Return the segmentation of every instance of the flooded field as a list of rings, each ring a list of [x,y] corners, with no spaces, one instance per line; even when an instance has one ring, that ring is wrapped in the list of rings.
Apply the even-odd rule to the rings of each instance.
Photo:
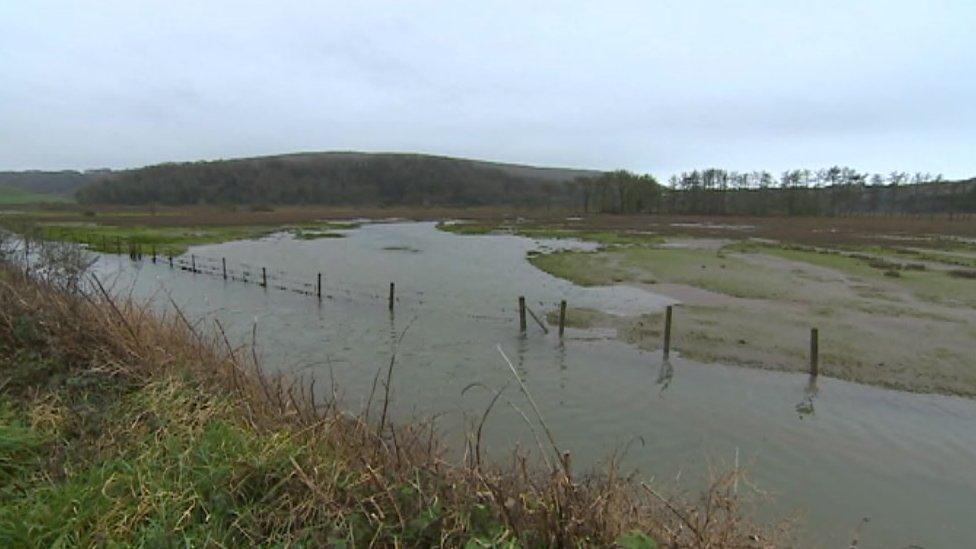
[[[827,547],[844,546],[863,518],[871,519],[860,534],[863,547],[966,546],[976,534],[970,515],[976,503],[976,403],[970,399],[906,393],[822,378],[813,386],[805,375],[699,363],[676,356],[663,364],[659,352],[641,350],[600,331],[569,329],[563,341],[553,332],[546,334],[530,319],[527,334],[519,334],[516,306],[519,294],[540,317],[566,299],[571,306],[624,315],[658,311],[673,300],[647,289],[624,286],[581,287],[538,270],[525,259],[529,251],[593,246],[568,240],[539,240],[513,236],[463,236],[437,231],[433,223],[382,223],[345,231],[346,237],[303,240],[283,233],[257,240],[193,247],[190,252],[203,266],[225,258],[230,269],[248,268],[252,282],[266,267],[271,289],[171,268],[166,263],[136,262],[114,255],[101,256],[96,270],[116,289],[170,308],[169,297],[203,326],[218,317],[236,343],[249,344],[253,333],[266,368],[315,377],[324,392],[334,378],[348,407],[363,406],[378,370],[386,368],[398,338],[393,384],[395,418],[435,417],[448,442],[461,448],[467,424],[482,414],[493,392],[504,387],[507,400],[524,411],[526,405],[496,347],[500,346],[518,368],[561,446],[571,451],[577,468],[596,466],[614,451],[631,443],[622,465],[666,485],[698,490],[710,465],[731,468],[737,453],[755,486],[773,498],[765,508],[796,510],[802,520],[802,539]],[[484,432],[489,454],[503,458],[516,445],[534,449],[533,435],[516,409],[503,399],[492,412]],[[314,288],[317,273],[323,273],[323,299],[273,287]],[[396,282],[397,301],[392,315],[386,306],[389,283]]]

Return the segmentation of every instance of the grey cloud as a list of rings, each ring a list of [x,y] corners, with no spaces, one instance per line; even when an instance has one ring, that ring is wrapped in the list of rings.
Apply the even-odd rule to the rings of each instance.
[[[58,1],[0,4],[0,70],[0,169],[123,167],[163,161],[330,149],[409,150],[531,163],[640,170],[666,177],[670,171],[709,164],[773,170],[838,162],[869,170],[923,170],[959,177],[976,174],[976,38],[969,26],[976,18],[976,4],[962,0],[922,4],[906,1],[743,2],[520,3],[362,2],[329,5],[316,2],[96,3]]]

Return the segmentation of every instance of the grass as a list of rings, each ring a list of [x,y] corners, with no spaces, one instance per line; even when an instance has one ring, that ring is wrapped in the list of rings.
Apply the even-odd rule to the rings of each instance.
[[[798,246],[774,245],[740,244],[733,247],[736,251],[765,253],[786,259],[816,265],[868,280],[877,280],[884,279],[903,286],[919,298],[934,303],[956,306],[960,305],[970,307],[976,306],[976,284],[962,276],[954,275],[955,270],[929,270],[917,262],[894,262],[858,251],[822,249],[814,249]]]
[[[283,227],[291,232],[296,239],[305,240],[313,240],[325,238],[345,238],[345,234],[337,231],[354,229],[360,227],[361,223],[342,221],[317,221],[315,222],[308,222]]]
[[[343,238],[346,236],[342,233],[310,229],[295,229],[293,232],[295,238],[302,240],[314,240],[326,238]]]
[[[596,231],[572,229],[534,228],[520,228],[515,232],[520,236],[532,238],[547,239],[569,238],[598,243],[604,246],[645,246],[663,243],[664,239],[657,235],[638,232]]]
[[[976,392],[976,379],[972,367],[973,308],[976,304],[976,271],[930,268],[914,260],[894,259],[865,250],[816,248],[804,245],[749,242],[735,242],[721,249],[662,247],[613,247],[592,251],[564,251],[529,255],[528,261],[548,273],[584,286],[623,284],[670,284],[655,290],[683,302],[676,314],[678,320],[672,341],[683,357],[705,362],[717,362],[788,371],[805,371],[809,328],[818,327],[822,336],[821,373],[832,377],[904,390],[973,396]],[[617,317],[570,308],[567,320],[569,327],[613,329],[618,338],[643,348],[660,348],[660,315]],[[691,286],[708,292],[694,292],[684,286]],[[555,324],[555,313],[549,314],[549,321]]]
[[[183,254],[190,246],[217,243],[235,240],[256,239],[278,231],[290,231],[297,239],[308,240],[327,238],[342,238],[345,234],[335,231],[357,228],[359,224],[335,222],[308,222],[296,225],[272,226],[240,226],[236,225],[216,226],[196,226],[184,227],[176,226],[107,224],[100,222],[59,222],[45,221],[34,224],[31,230],[40,238],[85,244],[91,250],[108,253],[118,253],[127,251],[130,245],[141,246],[144,254],[149,254],[154,248],[158,254],[165,256],[177,256]]]
[[[179,256],[191,246],[216,243],[234,240],[259,238],[275,231],[267,227],[167,227],[131,225],[108,225],[93,223],[45,223],[38,226],[37,230],[43,238],[86,244],[91,250],[109,253],[118,253],[127,250],[130,244],[142,246],[145,253],[150,253],[153,247],[161,255]]]
[[[441,222],[436,225],[439,230],[464,235],[480,235],[496,233],[505,233],[537,239],[575,239],[597,243],[603,246],[619,246],[660,244],[664,240],[660,236],[645,232],[631,231],[616,231],[573,229],[541,226],[542,227],[521,226],[506,224],[494,224],[463,222],[457,222],[451,223]]]
[[[46,193],[39,193],[26,190],[15,187],[0,185],[0,206],[9,205],[22,205],[52,203],[72,203],[74,202],[70,197],[62,195]]]
[[[441,231],[464,235],[483,235],[498,231],[499,227],[495,225],[463,222],[442,222],[437,223],[436,227]]]
[[[595,252],[563,251],[532,256],[528,260],[535,266],[553,275],[584,286],[605,285],[627,281],[633,281],[651,284],[662,282],[685,284],[737,297],[768,299],[773,299],[790,294],[791,285],[772,276],[766,269],[710,250],[674,248],[629,247],[612,249]]]
[[[160,317],[133,301],[113,300],[99,291],[82,297],[27,278],[19,269],[0,269],[0,546],[128,545],[449,546],[461,547],[582,546],[772,547],[781,542],[782,530],[761,528],[743,520],[732,488],[736,475],[724,475],[698,500],[666,499],[653,488],[617,473],[612,466],[605,473],[574,474],[566,465],[538,471],[519,453],[505,466],[482,463],[474,432],[469,453],[450,461],[429,424],[393,424],[386,419],[386,400],[376,400],[357,415],[337,408],[335,394],[323,396],[297,380],[265,377],[249,349],[232,347],[220,327],[202,332],[178,313]],[[388,389],[395,356],[384,380]]]

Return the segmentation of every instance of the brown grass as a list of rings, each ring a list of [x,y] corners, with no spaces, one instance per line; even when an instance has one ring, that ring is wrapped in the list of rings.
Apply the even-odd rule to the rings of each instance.
[[[976,237],[976,225],[973,214],[938,214],[856,215],[840,217],[777,217],[640,214],[625,215],[603,214],[582,214],[574,209],[557,208],[549,209],[511,206],[473,207],[469,208],[401,206],[389,207],[361,206],[276,206],[267,211],[254,211],[246,206],[202,206],[160,207],[154,210],[133,206],[83,206],[72,205],[42,210],[22,206],[23,215],[10,216],[11,220],[27,222],[94,222],[116,225],[175,226],[276,226],[321,220],[376,219],[399,218],[413,220],[465,219],[490,224],[518,222],[528,228],[563,228],[608,231],[651,231],[664,235],[682,235],[729,238],[756,237],[815,245],[830,244],[905,244],[898,239],[946,235],[958,237]]]
[[[104,392],[116,400],[145,388],[190,383],[199,388],[191,402],[171,406],[189,425],[207,421],[199,410],[219,410],[226,402],[226,416],[238,428],[264,440],[288,439],[295,448],[281,464],[247,483],[259,483],[262,498],[253,523],[234,524],[247,544],[303,540],[317,546],[342,540],[356,545],[401,546],[521,545],[526,546],[611,546],[639,532],[668,547],[772,547],[787,543],[790,535],[784,527],[763,528],[744,519],[737,491],[738,471],[719,476],[707,491],[693,501],[670,499],[632,477],[619,474],[612,459],[605,472],[574,474],[568,454],[551,456],[560,466],[546,470],[533,467],[524,452],[516,452],[506,464],[484,465],[480,450],[480,428],[472,432],[470,448],[456,463],[448,459],[430,424],[396,424],[384,415],[378,422],[369,415],[388,403],[379,401],[353,416],[338,407],[334,389],[330,397],[316,397],[314,383],[263,376],[253,348],[233,346],[218,323],[208,330],[197,329],[178,309],[160,315],[131,300],[113,298],[98,285],[88,294],[74,294],[30,279],[18,270],[3,268],[0,279],[0,392],[22,403],[59,402],[71,391]],[[160,418],[139,410],[122,425],[113,425],[87,439],[92,459],[137,432],[153,432]],[[142,514],[127,511],[93,524],[93,539],[129,540]],[[26,352],[44,364],[58,364],[56,374],[35,371],[25,376],[6,367]],[[191,498],[186,516],[209,517],[200,498]],[[56,455],[50,459],[62,478],[67,468]],[[149,494],[138,505],[151,507],[162,496]],[[97,379],[97,389],[68,382]],[[395,366],[395,356],[385,377],[387,389]]]

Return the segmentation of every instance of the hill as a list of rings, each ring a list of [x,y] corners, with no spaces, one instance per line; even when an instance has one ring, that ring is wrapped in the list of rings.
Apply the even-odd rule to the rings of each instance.
[[[417,154],[341,152],[324,152],[185,163],[170,163],[129,170],[105,173],[76,193],[79,201],[86,203],[129,204],[156,203],[174,205],[206,203],[211,204],[234,203],[374,205],[483,205],[516,203],[534,205],[570,202],[575,195],[573,179],[598,175],[597,171],[538,167]]]
[[[70,195],[83,186],[92,182],[105,172],[101,171],[93,171],[83,172],[71,170],[55,171],[48,171],[31,170],[27,171],[0,171],[0,187],[15,188],[36,193]]]
[[[35,192],[16,187],[4,185],[0,184],[0,205],[15,205],[30,204],[71,202],[70,197],[62,194],[58,194]]]

